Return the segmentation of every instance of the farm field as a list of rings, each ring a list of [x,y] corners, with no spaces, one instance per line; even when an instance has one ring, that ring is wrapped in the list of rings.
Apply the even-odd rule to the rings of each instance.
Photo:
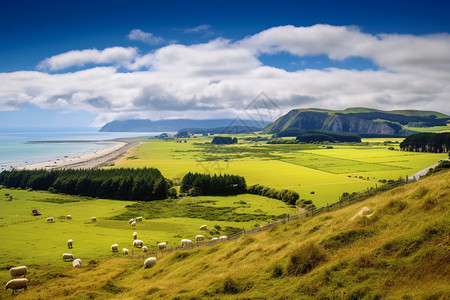
[[[0,231],[0,255],[0,278],[4,281],[9,277],[7,266],[18,265],[49,265],[58,267],[71,265],[71,263],[63,262],[61,257],[63,253],[71,253],[86,262],[111,256],[110,246],[117,242],[120,248],[127,247],[131,252],[134,231],[138,232],[138,238],[143,240],[151,252],[159,242],[166,241],[169,247],[178,246],[182,238],[194,239],[196,234],[204,234],[207,239],[213,236],[225,235],[240,229],[253,227],[257,224],[262,225],[280,215],[298,213],[297,209],[289,207],[281,201],[249,194],[226,197],[187,197],[177,200],[165,200],[140,203],[129,201],[108,200],[48,193],[40,191],[13,190],[1,188]],[[218,224],[221,228],[220,232],[214,235],[199,230],[199,226],[204,224],[211,228]],[[129,218],[143,215],[145,220],[132,227],[128,222]],[[67,239],[71,239],[75,242],[72,250],[67,248]],[[37,209],[43,214],[40,216],[31,216],[32,209]],[[47,223],[46,218],[50,216],[54,217],[55,223]],[[201,210],[206,218],[196,218]],[[13,195],[13,200],[9,201],[5,194]],[[97,222],[91,222],[91,216],[97,216]],[[72,220],[65,219],[67,214],[72,215]]]
[[[278,189],[290,189],[299,193],[301,199],[310,199],[318,206],[326,205],[337,201],[339,196],[346,192],[350,193],[359,191],[375,186],[381,180],[396,180],[400,177],[410,176],[446,157],[446,154],[426,153],[418,153],[388,150],[389,146],[398,149],[398,142],[402,139],[364,139],[362,144],[332,144],[333,149],[327,149],[325,145],[315,144],[267,144],[260,142],[250,142],[242,140],[242,136],[238,145],[210,145],[211,138],[201,137],[171,141],[142,139],[143,144],[131,150],[128,155],[120,160],[117,167],[157,167],[165,177],[170,179],[181,178],[188,172],[237,174],[246,178],[248,185],[258,184]],[[394,140],[392,143],[383,143]]]

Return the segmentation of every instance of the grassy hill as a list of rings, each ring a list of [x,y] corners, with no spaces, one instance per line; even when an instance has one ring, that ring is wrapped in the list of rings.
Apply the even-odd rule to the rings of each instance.
[[[157,265],[150,269],[142,269],[142,260],[121,258],[85,261],[82,269],[77,269],[35,264],[29,266],[31,286],[27,292],[21,292],[15,299],[47,299],[52,298],[91,299],[296,299],[449,299],[450,250],[450,224],[449,203],[450,172],[435,174],[418,182],[403,186],[334,212],[288,223],[258,234],[246,235],[235,241],[226,242],[210,247],[201,247],[158,257]],[[371,218],[361,217],[351,220],[364,207],[370,208]],[[0,296],[6,298],[6,293],[2,290]]]

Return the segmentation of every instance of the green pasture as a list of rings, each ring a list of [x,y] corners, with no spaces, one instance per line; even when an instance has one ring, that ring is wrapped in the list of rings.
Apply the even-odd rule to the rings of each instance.
[[[158,168],[167,179],[181,178],[188,172],[237,174],[246,178],[248,185],[259,184],[278,189],[290,189],[298,192],[301,198],[313,200],[316,205],[320,206],[337,201],[340,195],[345,192],[351,193],[360,191],[375,186],[381,180],[396,180],[400,177],[404,178],[420,171],[435,163],[440,159],[446,158],[446,154],[402,152],[398,151],[398,144],[402,139],[383,138],[371,139],[364,139],[362,143],[320,145],[322,144],[266,144],[262,142],[255,142],[245,141],[240,137],[238,145],[210,145],[211,138],[199,137],[188,139],[182,139],[170,141],[142,139],[143,144],[135,148],[124,158],[119,162],[118,167],[141,167],[145,166]],[[397,150],[387,150],[392,146]],[[331,145],[334,149],[326,149]]]
[[[403,128],[409,130],[419,132],[449,132],[450,130],[450,125],[447,124],[447,126],[443,126],[425,127],[411,127],[403,126]]]
[[[110,200],[56,194],[40,191],[12,190],[3,187],[0,192],[0,278],[5,279],[9,276],[7,266],[27,265],[40,265],[71,266],[71,263],[62,261],[62,253],[71,253],[86,263],[91,260],[111,256],[110,246],[115,243],[119,243],[119,251],[124,247],[131,251],[133,239],[132,234],[135,230],[150,250],[155,250],[158,243],[163,241],[167,242],[169,247],[178,246],[182,238],[194,239],[196,234],[204,234],[208,239],[214,236],[226,235],[239,229],[253,227],[258,224],[262,225],[281,215],[298,213],[298,209],[289,207],[281,201],[253,195],[244,195],[225,197],[188,197],[172,200],[164,200],[145,203],[141,202]],[[236,221],[204,219],[198,217],[221,208],[225,209],[229,219]],[[134,228],[128,222],[130,212],[132,217],[144,216],[144,222],[138,222]],[[212,232],[198,230],[205,223],[209,229],[219,224],[221,230]],[[73,249],[67,249],[67,239],[72,239],[74,243]],[[37,217],[30,214],[33,209],[37,209],[43,214]],[[51,216],[55,218],[55,223],[47,223],[46,218]],[[13,200],[9,201],[5,194],[13,195]],[[72,220],[65,219],[67,214],[72,215]],[[97,217],[97,222],[90,222],[93,216]],[[142,207],[134,208],[138,204],[142,204]],[[188,210],[189,205],[196,209]],[[179,212],[188,211],[183,215]]]

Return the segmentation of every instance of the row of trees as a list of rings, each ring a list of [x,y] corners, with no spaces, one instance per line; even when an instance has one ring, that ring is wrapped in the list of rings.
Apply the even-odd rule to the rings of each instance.
[[[193,173],[189,172],[183,177],[180,189],[181,193],[188,193],[191,195],[223,195],[240,194],[246,192],[246,182],[244,177],[236,175],[223,174],[217,175],[216,174],[212,175],[207,174]]]
[[[237,144],[238,142],[237,138],[226,137],[220,136],[215,136],[211,142],[211,144]]]
[[[37,190],[47,190],[55,192],[76,195],[114,199],[129,200],[142,200],[147,201],[167,198],[170,185],[162,175],[158,169],[154,168],[133,169],[127,168],[119,168],[117,169],[81,170],[54,170],[50,171],[42,170],[5,171],[0,173],[0,184],[10,187],[30,188]]]
[[[420,133],[412,135],[405,138],[403,142],[400,143],[400,149],[404,151],[424,152],[428,152],[441,153],[450,152],[450,133]]]
[[[248,193],[267,197],[280,200],[290,205],[295,205],[297,200],[299,199],[299,195],[297,192],[289,190],[284,189],[282,190],[278,190],[271,188],[266,187],[258,184],[249,187],[247,190]]]

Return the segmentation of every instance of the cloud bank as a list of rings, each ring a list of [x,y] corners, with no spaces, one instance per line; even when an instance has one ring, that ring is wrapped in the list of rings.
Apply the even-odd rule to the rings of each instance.
[[[292,108],[311,107],[338,109],[355,106],[364,106],[389,110],[407,108],[433,110],[449,113],[450,84],[450,35],[446,33],[418,36],[411,35],[385,34],[374,35],[361,32],[357,27],[322,25],[306,27],[283,26],[274,27],[237,41],[219,38],[203,43],[189,45],[175,44],[160,47],[148,53],[141,53],[134,47],[112,47],[101,50],[93,49],[71,51],[44,59],[37,67],[38,71],[20,71],[0,74],[0,110],[18,109],[21,105],[34,105],[46,109],[97,112],[97,125],[119,118],[201,118],[245,116],[244,108],[262,91],[266,94],[285,112]],[[367,59],[377,66],[376,70],[359,70],[342,68],[302,69],[290,71],[264,64],[260,56],[288,53],[298,58],[324,55],[332,60],[343,61],[355,57]],[[149,42],[154,36],[133,29],[128,38]],[[75,67],[77,71],[62,71]]]

